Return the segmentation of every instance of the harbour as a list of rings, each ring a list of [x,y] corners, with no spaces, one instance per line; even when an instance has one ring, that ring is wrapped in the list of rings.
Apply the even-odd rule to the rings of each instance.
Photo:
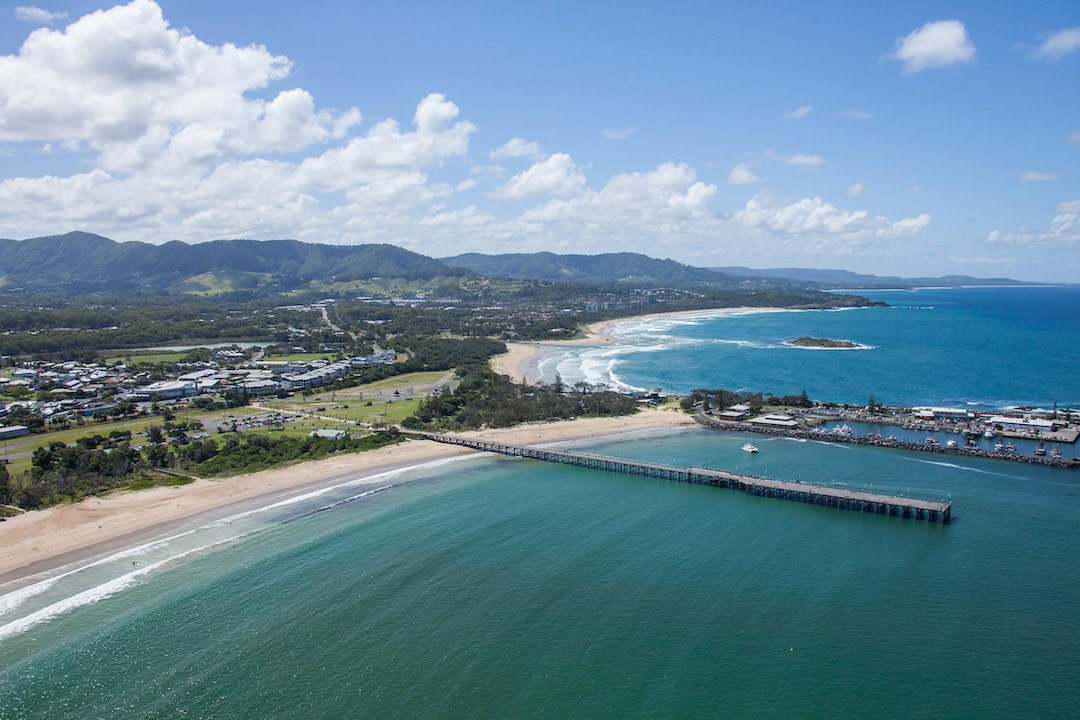
[[[747,433],[905,450],[955,456],[976,457],[1040,465],[1063,469],[1080,469],[1080,459],[1073,457],[1065,457],[1061,452],[1039,453],[1037,444],[1034,451],[1027,453],[1015,451],[1015,446],[995,443],[994,449],[968,445],[913,440],[898,438],[892,435],[884,436],[877,432],[859,433],[851,430],[846,420],[831,428],[820,424],[807,427],[796,425],[786,427],[720,420],[698,411],[694,416],[699,425],[722,431],[743,432]]]

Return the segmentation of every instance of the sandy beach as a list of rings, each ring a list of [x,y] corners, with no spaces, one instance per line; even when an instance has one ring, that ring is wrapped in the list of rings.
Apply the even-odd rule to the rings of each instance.
[[[776,312],[783,308],[741,306],[737,307],[655,313],[603,321],[591,324],[586,327],[587,332],[585,337],[571,340],[559,340],[507,343],[507,352],[491,360],[495,373],[506,375],[516,382],[531,382],[537,379],[536,361],[545,347],[580,346],[599,346],[620,341],[619,337],[608,332],[611,326],[624,322],[683,316],[699,316],[703,315],[713,317],[751,312]]]
[[[6,549],[0,557],[0,584],[5,584],[66,565],[88,561],[128,547],[144,543],[245,502],[283,497],[354,478],[371,477],[372,485],[382,481],[373,477],[383,472],[476,452],[425,440],[412,440],[393,446],[218,480],[199,480],[189,485],[133,492],[119,491],[88,498],[80,502],[22,514],[0,524],[0,545]],[[511,428],[470,432],[465,435],[495,439],[508,444],[536,444],[669,428],[693,423],[689,416],[672,410],[647,409],[631,416],[612,418],[584,418],[571,421],[523,425]]]

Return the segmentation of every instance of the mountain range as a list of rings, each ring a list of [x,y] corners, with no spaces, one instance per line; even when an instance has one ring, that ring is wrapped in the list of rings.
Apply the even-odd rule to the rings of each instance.
[[[308,243],[292,240],[220,240],[194,244],[173,241],[158,245],[141,242],[118,242],[92,233],[72,232],[68,234],[20,240],[0,239],[0,289],[5,291],[46,292],[73,294],[96,292],[124,293],[149,289],[166,292],[207,294],[240,290],[275,292],[322,288],[346,288],[356,284],[390,280],[408,283],[478,281],[489,278],[600,284],[621,283],[646,286],[700,286],[718,288],[753,288],[767,286],[850,288],[911,287],[923,285],[1020,284],[1012,280],[950,276],[939,278],[903,278],[862,275],[841,270],[781,269],[754,269],[742,267],[702,268],[634,253],[611,253],[596,255],[562,255],[551,253],[485,255],[474,253],[436,259],[389,244],[335,245]]]

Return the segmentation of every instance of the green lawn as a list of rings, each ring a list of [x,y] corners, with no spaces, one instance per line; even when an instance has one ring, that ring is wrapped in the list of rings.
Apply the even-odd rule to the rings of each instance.
[[[397,424],[410,415],[414,414],[421,399],[393,400],[385,401],[377,399],[370,400],[371,406],[367,405],[367,400],[343,402],[333,402],[326,400],[316,402],[307,397],[303,403],[287,403],[277,400],[264,402],[262,407],[313,413],[319,416],[332,418],[347,423],[384,423]],[[318,418],[304,418],[303,423],[318,422]],[[336,425],[330,422],[327,427],[341,427],[340,423]],[[295,421],[287,423],[286,427],[295,425]]]
[[[145,363],[175,363],[188,356],[190,352],[163,352],[159,353],[149,352],[144,353],[138,352],[125,352],[111,351],[102,357],[105,364],[115,364],[116,362]]]

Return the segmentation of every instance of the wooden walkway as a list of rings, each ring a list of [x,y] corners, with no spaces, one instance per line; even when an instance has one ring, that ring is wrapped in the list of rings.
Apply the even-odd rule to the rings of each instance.
[[[438,442],[468,447],[481,451],[606,471],[651,477],[672,481],[732,489],[755,495],[843,509],[948,524],[951,514],[951,502],[939,502],[856,491],[733,473],[725,470],[697,467],[680,467],[581,453],[511,445],[450,435],[424,434],[425,438]]]

